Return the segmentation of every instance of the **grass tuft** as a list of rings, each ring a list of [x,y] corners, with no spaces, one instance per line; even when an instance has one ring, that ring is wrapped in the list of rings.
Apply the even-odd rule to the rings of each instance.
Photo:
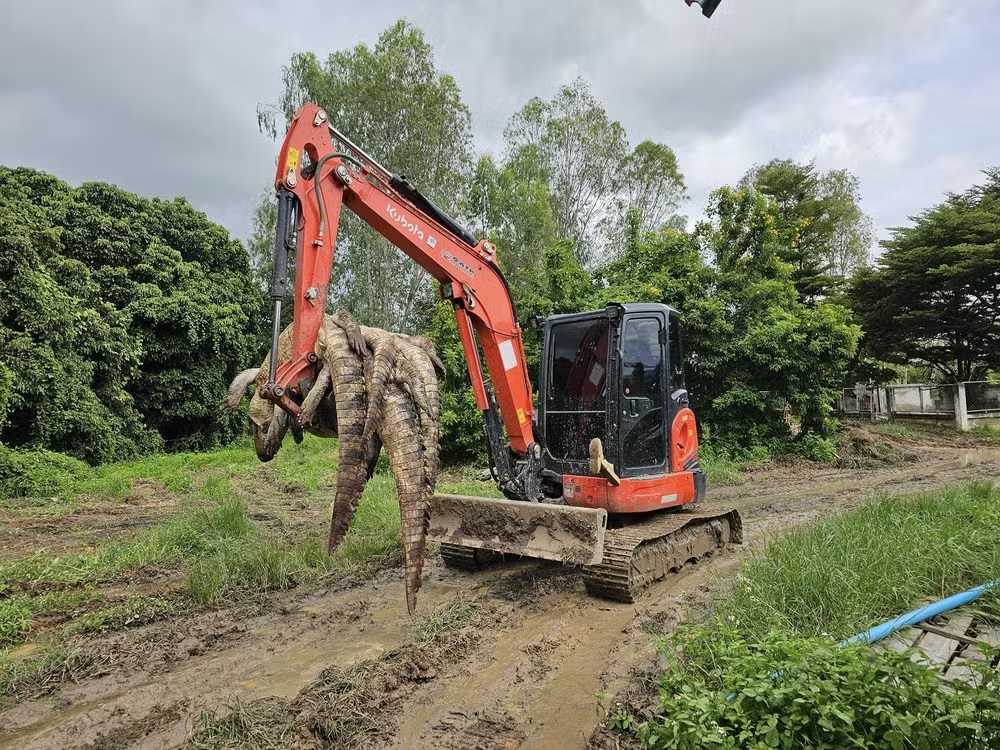
[[[826,633],[840,639],[907,610],[925,598],[940,598],[1000,577],[1000,492],[993,485],[980,483],[916,496],[882,496],[861,507],[835,516],[806,529],[791,531],[773,540],[762,554],[745,566],[731,595],[722,603],[722,612],[744,632],[761,637],[771,630],[806,636]]]
[[[151,597],[133,596],[115,605],[81,615],[68,630],[71,632],[84,634],[110,631],[147,624],[172,614],[178,609],[175,603],[161,597]]]

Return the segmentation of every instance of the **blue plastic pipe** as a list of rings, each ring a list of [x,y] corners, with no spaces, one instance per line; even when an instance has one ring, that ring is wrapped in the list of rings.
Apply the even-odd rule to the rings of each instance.
[[[951,610],[972,602],[988,589],[999,585],[1000,581],[994,581],[976,587],[967,591],[959,593],[904,614],[861,633],[855,635],[839,643],[837,647],[842,647],[858,642],[875,643],[887,637],[898,630],[907,628]]]
[[[993,581],[929,604],[897,617],[863,632],[857,634],[837,644],[839,649],[857,642],[875,643],[887,637],[898,630],[907,628],[974,601],[987,590],[1000,585],[1000,581]],[[782,672],[775,672],[768,678],[773,681],[780,676]],[[726,698],[728,702],[735,697],[735,693],[730,693]]]

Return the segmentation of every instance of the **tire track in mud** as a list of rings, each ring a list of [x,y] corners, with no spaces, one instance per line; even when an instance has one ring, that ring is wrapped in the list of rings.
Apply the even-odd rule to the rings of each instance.
[[[654,664],[653,634],[671,630],[690,611],[704,607],[749,553],[765,544],[768,536],[856,504],[879,491],[913,492],[957,482],[1000,477],[1000,450],[925,451],[921,462],[877,471],[819,469],[811,465],[778,466],[749,474],[744,485],[711,490],[709,505],[737,507],[744,515],[748,544],[688,568],[651,588],[633,605],[592,600],[585,593],[579,573],[541,562],[506,563],[475,575],[444,569],[437,560],[431,561],[419,599],[420,614],[471,592],[498,614],[483,623],[480,643],[462,658],[443,657],[431,677],[411,688],[387,722],[396,727],[392,748],[477,748],[481,750],[569,750],[585,748],[598,720],[596,693],[620,693]],[[396,570],[370,583],[340,591],[275,595],[274,612],[252,613],[236,610],[204,614],[122,633],[94,644],[95,649],[132,649],[138,653],[133,670],[120,665],[105,675],[66,684],[52,695],[27,700],[0,712],[0,749],[131,747],[162,749],[180,746],[199,712],[221,708],[236,698],[246,701],[270,696],[291,699],[329,667],[346,667],[397,649],[409,632],[401,581]]]
[[[185,627],[188,623],[166,623],[121,634],[108,640],[121,647],[137,648],[139,667],[128,675],[122,670],[64,686],[53,695],[26,700],[0,713],[0,750],[31,750],[47,748],[121,747],[166,748],[179,747],[190,730],[193,718],[202,712],[220,708],[235,698],[250,700],[267,697],[292,698],[330,666],[347,666],[363,659],[375,658],[400,644],[409,630],[401,582],[380,586],[368,597],[357,589],[303,597],[270,613],[234,622],[242,613],[227,611],[201,616],[202,626]],[[453,599],[459,592],[450,584],[429,584],[421,596],[428,607]],[[144,648],[143,636],[161,630],[165,649]],[[150,716],[158,719],[145,735],[129,739],[134,724],[149,723]],[[175,715],[170,718],[170,707],[178,707]]]
[[[781,467],[751,475],[746,484],[711,493],[707,505],[736,507],[744,513],[747,544],[689,567],[649,589],[631,606],[589,599],[577,578],[561,592],[533,603],[537,611],[470,658],[464,673],[439,680],[404,708],[393,750],[434,748],[492,750],[568,750],[585,748],[599,722],[597,693],[618,694],[634,680],[635,670],[649,669],[655,661],[654,634],[670,631],[691,610],[701,610],[738,570],[741,562],[775,533],[815,521],[834,512],[856,505],[880,491],[914,492],[960,482],[1000,478],[1000,450],[948,450],[927,455],[920,464],[870,471],[815,469],[812,465]],[[542,654],[540,665],[531,657]]]

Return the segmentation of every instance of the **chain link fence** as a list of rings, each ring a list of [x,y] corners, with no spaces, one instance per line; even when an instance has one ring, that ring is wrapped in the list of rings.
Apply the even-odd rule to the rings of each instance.
[[[916,418],[944,420],[955,420],[960,429],[967,429],[977,423],[987,423],[991,420],[1000,420],[1000,384],[982,381],[957,384],[911,384],[882,386],[870,384],[860,384],[844,388],[838,400],[837,410],[841,415],[873,419]],[[961,415],[957,413],[961,400],[958,395],[963,391],[965,410]]]
[[[965,383],[967,413],[971,415],[1000,416],[1000,384],[978,381]]]

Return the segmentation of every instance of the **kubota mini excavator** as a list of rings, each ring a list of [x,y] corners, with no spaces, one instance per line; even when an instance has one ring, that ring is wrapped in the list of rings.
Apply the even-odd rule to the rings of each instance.
[[[684,379],[682,330],[678,312],[663,304],[612,304],[601,310],[552,316],[540,322],[543,345],[537,410],[534,406],[519,324],[510,291],[497,263],[495,245],[474,237],[402,177],[389,171],[329,123],[326,112],[309,102],[295,114],[281,148],[275,184],[278,205],[272,297],[275,309],[271,365],[264,395],[297,419],[302,401],[314,381],[317,364],[314,348],[323,318],[340,214],[346,206],[438,280],[442,297],[452,303],[476,402],[483,414],[492,474],[507,500],[439,495],[432,502],[429,537],[440,541],[443,559],[451,567],[476,568],[496,552],[551,559],[583,566],[586,588],[594,595],[630,602],[641,588],[686,564],[742,540],[741,518],[735,510],[691,510],[705,494],[705,476],[699,465],[695,414],[691,411]],[[276,358],[282,300],[288,295],[288,252],[296,252],[292,356],[280,364]],[[709,16],[719,0],[703,0],[703,11]]]

